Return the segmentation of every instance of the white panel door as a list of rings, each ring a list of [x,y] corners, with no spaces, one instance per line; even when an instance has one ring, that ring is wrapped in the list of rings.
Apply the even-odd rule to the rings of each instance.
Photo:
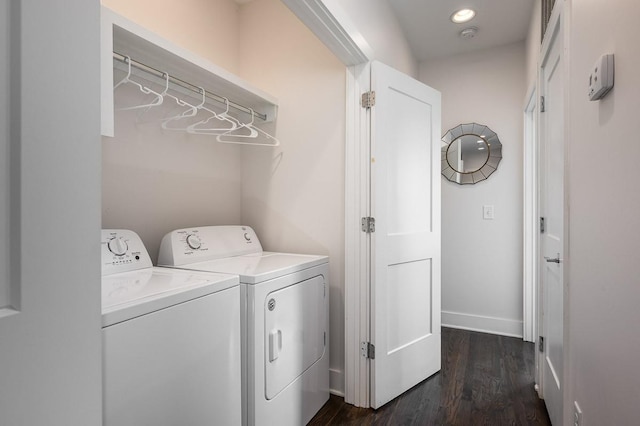
[[[377,223],[371,242],[372,258],[371,301],[371,335],[375,350],[375,358],[372,362],[371,407],[378,408],[438,371],[441,366],[440,295],[440,127],[441,113],[439,92],[383,64],[374,62],[371,68],[371,86],[376,95],[376,102],[371,113],[371,212]]]
[[[4,298],[0,307],[0,425],[101,426],[100,197],[100,114],[99,21],[100,5],[98,1],[13,0],[0,2],[1,56],[0,65],[0,114],[8,114],[0,122],[9,123],[10,129],[0,126],[0,146],[5,154],[9,148],[9,175],[3,167],[0,183],[11,194],[0,205],[0,218],[10,239],[5,258],[0,276],[5,285]],[[0,244],[7,244],[6,233]]]
[[[541,236],[541,271],[542,334],[544,341],[544,350],[542,356],[542,393],[552,424],[562,425],[563,357],[563,262],[564,206],[564,78],[562,26],[559,22],[555,35],[541,69],[542,91],[544,98],[544,110],[540,116],[541,129],[540,140],[541,145],[540,202],[541,215],[545,222],[545,229]]]

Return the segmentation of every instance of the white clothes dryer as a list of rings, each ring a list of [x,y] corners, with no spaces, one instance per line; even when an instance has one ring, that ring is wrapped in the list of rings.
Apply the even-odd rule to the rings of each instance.
[[[240,295],[238,277],[234,275],[192,272],[153,267],[149,256],[139,236],[131,230],[102,230],[101,258],[102,262],[103,424],[107,426],[174,425],[187,425],[198,426],[208,424],[241,425],[241,384]]]
[[[243,424],[251,426],[261,425],[297,426],[307,424],[329,398],[329,386],[328,257],[324,256],[264,252],[255,232],[248,226],[211,226],[176,230],[166,235],[161,242],[158,265],[200,271],[236,274],[240,276],[242,330]]]

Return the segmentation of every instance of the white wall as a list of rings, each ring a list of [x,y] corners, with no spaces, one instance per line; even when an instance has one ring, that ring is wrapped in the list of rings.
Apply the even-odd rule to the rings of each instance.
[[[525,43],[518,43],[483,51],[424,62],[420,67],[420,80],[442,92],[442,133],[461,123],[475,122],[486,125],[497,133],[503,145],[503,158],[497,170],[486,180],[474,185],[457,185],[442,177],[442,325],[482,330],[499,334],[522,336],[522,159],[523,133],[522,109],[525,92]],[[482,205],[494,205],[495,220],[482,220]]]
[[[164,234],[174,229],[194,226],[239,224],[241,217],[241,150],[236,146],[216,142],[215,137],[162,130],[159,122],[137,123],[138,111],[115,111],[115,138],[103,137],[102,149],[103,167],[102,192],[102,228],[119,228],[132,229],[140,235],[155,264],[161,239]],[[133,105],[141,98],[129,96],[138,89],[130,85],[118,88],[115,93],[115,106]],[[180,112],[172,108],[167,108],[163,106],[143,115],[140,120]]]
[[[166,233],[174,229],[192,226],[240,224],[241,216],[242,170],[241,149],[236,146],[217,143],[214,137],[162,130],[159,122],[152,120],[178,112],[168,102],[138,118],[138,111],[115,111],[115,138],[103,137],[102,228],[122,228],[135,230],[141,237],[152,259],[156,261],[161,238]],[[133,1],[103,0],[103,4],[118,13],[195,53],[232,72],[237,72],[239,54],[238,45],[238,6],[231,0],[217,0],[213,1],[191,0],[184,2],[139,0]],[[115,108],[130,106],[145,100],[133,85],[123,85],[116,90],[114,96]],[[116,81],[123,77],[117,74]]]
[[[344,348],[344,188],[345,92],[345,67],[279,0],[256,0],[240,8],[240,75],[255,85],[272,94],[279,100],[277,135],[282,144],[277,150],[244,148],[242,215],[242,221],[254,227],[268,250],[291,252],[324,254],[330,256],[330,360],[332,390],[343,392]]]
[[[373,57],[369,60],[378,60],[404,73],[416,78],[418,74],[418,64],[414,56],[391,7],[386,0],[322,0],[329,10],[335,7],[339,7],[346,13],[373,51]]]
[[[638,364],[640,349],[640,308],[640,279],[638,273],[640,254],[640,196],[637,167],[640,150],[637,125],[640,109],[639,53],[637,17],[640,13],[640,3],[636,0],[612,0],[607,2],[571,1],[569,101],[570,111],[568,122],[570,134],[568,159],[569,233],[569,284],[570,308],[568,313],[569,327],[569,399],[565,403],[565,423],[570,424],[572,403],[575,399],[584,410],[584,425],[629,425],[638,423],[638,403],[640,399],[640,371]],[[590,102],[586,94],[586,84],[588,73],[598,57],[605,53],[615,53],[615,88],[605,99],[598,102]]]
[[[238,54],[238,5],[232,0],[101,0],[102,4],[134,22],[183,48],[191,51],[232,72],[237,72]]]

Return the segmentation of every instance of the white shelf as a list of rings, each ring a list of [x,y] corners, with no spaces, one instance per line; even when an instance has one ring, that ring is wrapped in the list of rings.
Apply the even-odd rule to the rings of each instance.
[[[134,60],[140,62],[207,90],[232,101],[266,115],[266,122],[275,120],[277,113],[277,100],[272,96],[252,86],[237,76],[199,56],[170,42],[107,8],[102,6],[101,27],[101,67],[102,135],[107,136],[114,136],[113,59],[113,51],[129,56]]]

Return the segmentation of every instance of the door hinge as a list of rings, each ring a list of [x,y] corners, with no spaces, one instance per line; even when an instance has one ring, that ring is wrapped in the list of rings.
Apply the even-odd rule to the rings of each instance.
[[[545,219],[544,217],[540,217],[540,233],[544,233],[545,231]]]
[[[546,111],[545,102],[545,98],[544,96],[540,96],[540,112],[542,112],[542,113]]]
[[[375,232],[375,218],[371,217],[363,217],[361,220],[361,226],[362,232],[369,233],[371,233]]]
[[[375,106],[375,91],[370,91],[362,94],[361,99],[361,103],[363,108],[370,108],[374,106]]]
[[[543,353],[544,351],[544,338],[543,336],[539,336],[539,352]]]
[[[361,345],[361,354],[364,358],[371,359],[375,359],[375,346],[369,342],[362,342]]]

